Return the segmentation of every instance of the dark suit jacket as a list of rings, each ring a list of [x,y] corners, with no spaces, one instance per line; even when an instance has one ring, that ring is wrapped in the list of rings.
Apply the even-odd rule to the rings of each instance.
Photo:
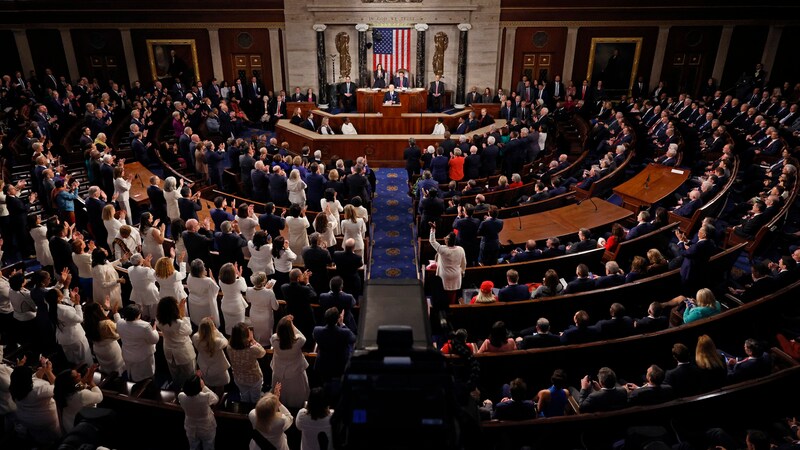
[[[526,300],[530,299],[530,292],[528,286],[523,284],[517,284],[515,285],[509,285],[501,289],[498,294],[498,300],[504,302],[518,301],[522,300]]]
[[[682,251],[684,257],[680,270],[682,282],[689,284],[691,286],[697,283],[703,283],[706,277],[709,258],[717,251],[716,245],[710,239],[705,239],[689,246],[689,247]]]
[[[568,254],[577,253],[597,248],[597,241],[594,239],[586,239],[573,243],[570,248],[565,252]]]
[[[50,238],[49,243],[50,250],[53,260],[54,271],[59,274],[64,268],[68,268],[74,280],[77,280],[78,274],[78,270],[72,259],[72,253],[71,242],[56,236]]]
[[[260,228],[268,233],[273,239],[280,235],[280,231],[285,228],[285,219],[277,214],[264,214],[260,215],[258,219]]]
[[[316,291],[323,292],[328,288],[329,278],[327,266],[332,263],[330,252],[319,247],[310,247],[303,248],[302,256],[304,263],[306,269],[312,272],[310,283]]]
[[[321,294],[319,298],[319,303],[323,310],[324,311],[332,307],[336,307],[340,312],[345,310],[344,321],[344,325],[354,333],[357,333],[357,327],[355,319],[352,313],[352,309],[356,304],[356,300],[350,293],[342,292],[335,293],[329,290],[328,292]]]
[[[768,353],[764,353],[760,356],[747,358],[742,361],[738,362],[733,366],[728,368],[728,372],[727,379],[728,383],[736,383],[768,375],[771,373],[772,365],[772,361],[771,357]]]
[[[236,262],[241,266],[245,264],[245,261],[242,248],[247,246],[247,240],[237,233],[226,233],[216,232],[214,240],[219,256],[220,261],[229,262]]]
[[[630,406],[651,405],[667,402],[675,398],[673,390],[671,386],[664,384],[657,386],[652,386],[646,385],[632,391],[628,395],[628,403]]]
[[[700,387],[698,384],[699,370],[693,361],[688,363],[680,364],[674,368],[666,371],[664,383],[670,385],[676,397],[683,397],[693,395],[700,392]]]
[[[584,326],[579,328],[572,324],[570,327],[563,331],[560,337],[561,343],[565,345],[577,344],[591,342],[598,340],[600,336],[598,331],[592,327]]]
[[[345,178],[345,182],[348,188],[348,198],[350,199],[356,196],[360,196],[363,202],[369,202],[371,198],[369,194],[369,180],[362,174],[350,174]]]
[[[490,218],[481,222],[478,228],[478,235],[482,238],[482,242],[484,245],[489,244],[497,244],[499,240],[499,234],[503,228],[503,220],[494,218]]]
[[[614,275],[607,275],[599,277],[595,281],[595,289],[604,289],[624,284],[626,281],[625,275],[616,274]]]
[[[209,262],[211,246],[214,240],[210,231],[201,228],[197,233],[186,231],[182,232],[182,236],[187,255],[186,261],[192,261],[197,258],[201,259]]]
[[[652,225],[648,222],[644,222],[638,224],[629,230],[624,240],[630,240],[635,238],[646,234],[652,231]]]
[[[107,233],[102,218],[102,209],[106,206],[106,202],[99,199],[89,197],[86,201],[87,216],[88,216],[92,234],[98,246],[104,246],[103,244],[107,242]],[[9,201],[9,212],[11,212],[11,204]],[[11,198],[8,196],[7,201]]]
[[[548,333],[543,334],[537,333],[529,336],[525,336],[520,344],[520,349],[542,348],[553,347],[561,345],[561,340],[559,336]]]
[[[355,253],[343,250],[334,252],[333,259],[336,266],[336,273],[344,279],[344,285],[343,289],[347,292],[352,294],[357,297],[361,289],[361,279],[359,275],[358,269],[363,266],[363,258]]]
[[[698,198],[698,199],[684,203],[684,204],[672,212],[677,215],[688,218],[691,218],[695,211],[704,205],[703,204],[702,199]]]
[[[397,92],[398,91],[391,92],[393,91],[387,91],[384,95],[383,102],[390,102],[393,104],[398,104],[399,102],[399,96]]]
[[[776,290],[776,280],[770,276],[766,276],[753,282],[753,284],[746,288],[740,299],[744,302],[749,302],[770,294]]]
[[[635,321],[635,331],[640,334],[647,333],[664,330],[668,327],[669,323],[667,317],[661,316],[654,318],[647,316],[642,318]]]
[[[292,314],[294,317],[294,325],[299,330],[313,343],[313,331],[315,324],[315,319],[311,305],[317,299],[317,295],[312,286],[293,282],[285,284],[281,287],[284,299],[287,299],[287,314]]]
[[[598,321],[593,327],[598,331],[601,339],[612,339],[629,336],[634,333],[633,321],[630,317],[625,316],[620,318],[612,318]]]
[[[202,209],[202,205],[197,201],[187,198],[179,198],[178,203],[180,218],[187,222],[190,219],[198,219],[197,211],[199,211]]]
[[[734,228],[734,232],[738,235],[748,238],[753,238],[764,225],[769,221],[769,217],[766,214],[762,213],[749,218],[742,223],[740,227]]]
[[[580,407],[581,413],[608,411],[618,410],[626,407],[628,402],[628,395],[625,389],[621,387],[616,387],[612,389],[602,389],[598,391],[593,391],[586,389],[581,389],[578,401]]]
[[[302,121],[300,125],[301,127],[310,131],[315,132],[317,131],[317,128],[313,121],[306,118]]]
[[[569,282],[563,293],[566,294],[576,293],[589,291],[595,289],[595,280],[591,278],[587,277],[588,278],[577,278],[573,281]]]
[[[269,191],[271,199],[276,205],[283,206],[288,206],[289,203],[287,187],[287,177],[275,173],[269,174]]]
[[[318,326],[313,329],[313,338],[316,342],[318,347],[314,368],[315,373],[319,374],[322,378],[326,380],[340,377],[343,373],[350,356],[352,345],[355,343],[356,337],[352,331],[346,327],[332,326]]]

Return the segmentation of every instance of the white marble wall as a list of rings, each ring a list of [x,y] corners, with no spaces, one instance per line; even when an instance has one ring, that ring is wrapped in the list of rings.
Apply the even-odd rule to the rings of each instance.
[[[325,24],[326,51],[328,55],[336,53],[335,35],[344,30],[350,34],[350,51],[352,63],[351,76],[355,82],[358,76],[358,43],[355,23],[365,23],[373,27],[412,26],[417,23],[426,23],[430,25],[426,37],[426,57],[425,70],[427,84],[433,79],[432,58],[435,47],[433,36],[440,31],[446,32],[451,40],[445,55],[444,79],[450,89],[456,89],[456,80],[459,30],[455,26],[460,23],[470,23],[473,28],[469,31],[467,85],[488,86],[494,87],[496,83],[496,68],[499,58],[497,54],[500,0],[424,0],[420,3],[364,3],[360,0],[294,0],[285,2],[284,9],[286,24],[287,86],[317,86],[316,36],[312,26],[316,24]],[[410,72],[413,77],[416,70],[414,57],[412,53]],[[416,31],[412,29],[412,51],[416,49]],[[368,50],[367,66],[371,71],[372,63],[371,50]],[[328,81],[332,81],[330,58],[327,62]],[[339,63],[337,58],[337,82]]]

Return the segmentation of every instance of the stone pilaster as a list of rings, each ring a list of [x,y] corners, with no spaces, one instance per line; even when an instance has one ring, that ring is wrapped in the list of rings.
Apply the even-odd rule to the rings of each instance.
[[[370,75],[367,66],[367,50],[366,46],[367,42],[367,31],[370,27],[366,24],[362,23],[355,26],[358,33],[358,87],[369,87]]]
[[[417,31],[416,54],[416,68],[415,87],[425,87],[425,63],[426,59],[425,50],[426,32],[429,27],[427,23],[417,23],[414,27]]]
[[[327,56],[325,46],[325,39],[324,32],[327,27],[325,24],[314,24],[312,28],[316,31],[317,45],[316,51],[317,53],[318,83],[318,96],[320,108],[326,109],[328,101],[327,88]]]
[[[462,23],[457,26],[460,32],[459,37],[457,82],[455,105],[457,109],[464,109],[466,89],[467,63],[467,54],[468,32],[472,27],[472,25],[468,23]]]

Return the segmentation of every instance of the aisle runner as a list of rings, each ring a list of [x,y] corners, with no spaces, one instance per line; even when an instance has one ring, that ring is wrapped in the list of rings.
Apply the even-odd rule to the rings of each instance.
[[[389,278],[393,279],[404,278],[416,279],[413,236],[412,229],[413,218],[411,198],[407,194],[405,169],[376,169],[377,185],[373,208],[372,219],[374,223],[374,244],[372,256],[371,278]]]

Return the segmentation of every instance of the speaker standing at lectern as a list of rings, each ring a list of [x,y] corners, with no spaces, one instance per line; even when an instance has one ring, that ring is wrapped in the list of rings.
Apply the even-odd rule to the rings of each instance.
[[[384,96],[384,104],[399,104],[399,95],[395,90],[395,86],[392,84],[390,84],[388,90]]]

